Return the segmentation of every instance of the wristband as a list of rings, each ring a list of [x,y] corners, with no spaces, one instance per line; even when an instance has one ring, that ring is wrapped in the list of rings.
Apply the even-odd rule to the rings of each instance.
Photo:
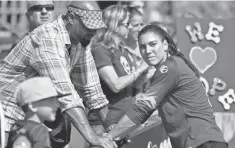
[[[142,72],[135,70],[137,71],[132,72],[132,73],[134,76],[134,80],[136,80],[140,74]]]
[[[108,127],[106,129],[107,132],[112,131],[110,130],[116,126],[116,124],[113,124]]]

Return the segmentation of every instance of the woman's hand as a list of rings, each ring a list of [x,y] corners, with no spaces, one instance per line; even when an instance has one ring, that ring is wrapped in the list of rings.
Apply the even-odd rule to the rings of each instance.
[[[151,67],[153,66],[149,67],[148,68],[148,69],[139,76],[135,83],[135,88],[138,89],[142,89],[142,88],[144,84],[149,82],[149,78],[150,80],[154,74],[156,70],[155,67]]]
[[[149,68],[150,66],[144,61],[143,61],[137,70],[138,71],[141,73],[142,73],[146,72]]]

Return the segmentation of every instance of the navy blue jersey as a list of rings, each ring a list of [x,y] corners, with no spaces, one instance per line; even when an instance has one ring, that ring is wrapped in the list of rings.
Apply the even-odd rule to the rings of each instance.
[[[215,122],[215,118],[213,114],[213,109],[209,101],[209,99],[202,84],[199,79],[196,75],[191,69],[180,57],[173,56],[168,58],[166,61],[156,66],[156,71],[151,81],[150,87],[147,90],[142,96],[141,98],[137,98],[137,102],[134,106],[133,110],[127,113],[127,114],[132,121],[138,124],[145,121],[151,114],[155,109],[159,109],[159,113],[162,119],[164,127],[170,138],[173,148],[194,148],[208,141],[212,141],[225,142],[223,135],[221,131]]]

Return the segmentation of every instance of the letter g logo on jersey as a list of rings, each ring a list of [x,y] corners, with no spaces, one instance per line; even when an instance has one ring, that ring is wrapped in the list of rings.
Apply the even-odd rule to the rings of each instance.
[[[162,65],[159,70],[160,70],[161,73],[164,73],[168,72],[168,67],[164,65]]]

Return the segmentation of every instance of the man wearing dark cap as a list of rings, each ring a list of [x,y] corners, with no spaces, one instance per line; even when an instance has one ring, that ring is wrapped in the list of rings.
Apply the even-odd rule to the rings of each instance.
[[[30,78],[37,76],[45,76],[50,77],[57,90],[62,93],[72,93],[72,95],[60,99],[60,109],[68,115],[70,121],[86,140],[93,146],[108,148],[113,148],[113,142],[109,139],[95,135],[90,126],[85,115],[84,110],[83,100],[86,107],[91,110],[96,110],[100,118],[104,119],[104,110],[108,102],[102,91],[98,75],[94,61],[89,48],[84,47],[88,45],[91,38],[97,29],[106,27],[102,20],[102,14],[96,2],[78,1],[73,1],[68,7],[68,11],[66,15],[57,17],[59,18],[53,22],[42,25],[31,32],[26,36],[16,45],[5,59],[0,62],[0,96],[5,112],[7,126],[6,131],[10,130],[11,126],[17,120],[23,119],[24,115],[21,109],[16,104],[14,93],[18,85],[22,82]]]

